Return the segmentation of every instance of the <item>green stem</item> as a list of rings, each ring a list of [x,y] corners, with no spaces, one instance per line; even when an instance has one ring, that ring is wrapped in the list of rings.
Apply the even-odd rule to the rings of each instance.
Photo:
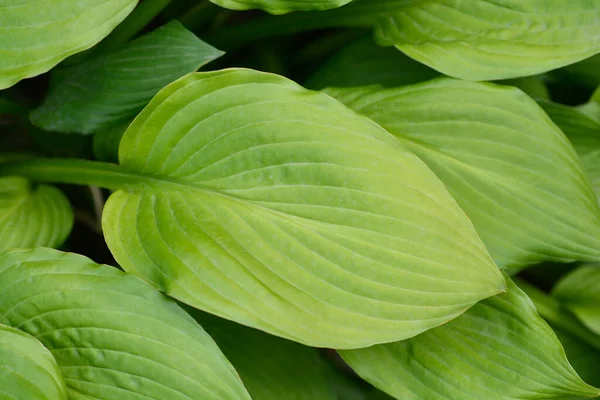
[[[600,351],[600,336],[595,334],[586,327],[574,316],[566,310],[557,300],[543,292],[537,288],[517,278],[513,279],[523,291],[528,295],[535,305],[539,314],[551,325],[573,335],[594,348]]]
[[[116,27],[94,50],[94,55],[107,53],[116,49],[120,48],[122,44],[126,43],[151,22],[172,0],[145,0],[140,3],[123,22]]]
[[[115,164],[77,159],[58,159],[36,158],[33,159],[0,164],[0,176],[17,175],[22,176],[36,182],[46,182],[85,185],[91,185],[114,190],[123,189],[139,188],[139,184],[152,184],[156,179],[128,170]]]

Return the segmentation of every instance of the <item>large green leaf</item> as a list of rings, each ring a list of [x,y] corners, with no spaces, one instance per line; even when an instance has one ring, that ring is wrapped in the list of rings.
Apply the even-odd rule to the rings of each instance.
[[[418,155],[440,178],[473,222],[478,232],[498,265],[504,268],[518,268],[544,260],[600,260],[600,213],[594,193],[579,159],[568,140],[534,101],[518,89],[487,84],[467,82],[445,78],[410,87],[393,89],[364,88],[328,90],[354,110],[371,118],[396,136],[400,142]]]
[[[52,355],[39,341],[27,334],[13,328],[0,324],[0,399],[5,400],[67,400],[65,385],[60,371]]]
[[[33,186],[26,178],[8,176],[10,177],[0,177],[0,251],[18,247],[27,247],[42,246],[55,247],[61,245],[68,236],[73,226],[74,216],[68,200],[60,190],[52,186],[46,185]]]
[[[383,129],[328,96],[306,90],[283,77],[249,70],[236,69],[188,75],[162,90],[128,128],[120,144],[120,171],[131,171],[137,181],[110,196],[103,214],[103,227],[110,250],[125,270],[140,276],[181,301],[210,313],[312,346],[351,348],[407,338],[454,318],[477,301],[504,290],[504,280],[465,215],[431,171]]]
[[[369,348],[340,351],[342,356],[358,374],[375,386],[401,400],[482,400],[545,399],[569,395],[592,397],[600,395],[600,390],[587,385],[577,374],[568,362],[561,344],[550,327],[541,319],[528,297],[508,278],[508,293],[495,296],[477,304],[464,314],[451,322],[405,341],[373,346]]]
[[[415,61],[393,48],[379,46],[369,37],[357,41],[347,46],[334,56],[309,79],[306,86],[312,89],[322,89],[328,87],[350,87],[355,86],[378,85],[389,87],[402,86],[426,81],[439,75],[437,71]]]
[[[270,400],[288,399],[293,400],[336,400],[333,388],[327,378],[328,371],[328,365],[319,355],[317,349],[308,347],[204,313],[196,312],[192,314],[201,324],[216,342],[219,347],[231,362],[240,376],[253,399]]]
[[[145,106],[156,93],[166,85],[186,74],[195,71],[201,66],[221,56],[222,52],[203,42],[190,32],[176,20],[133,41],[108,55],[100,55],[65,71],[60,71],[64,78],[54,86],[42,105],[31,113],[31,119],[33,123],[47,130],[65,132],[76,132],[88,134],[129,121]]]
[[[46,72],[68,56],[91,47],[107,35],[129,14],[136,4],[137,0],[0,0],[0,89],[12,86],[20,80]]]
[[[580,110],[575,108],[554,103],[548,101],[544,101],[539,103],[552,119],[555,124],[565,133],[573,145],[579,156],[584,166],[594,188],[596,195],[600,197],[600,122],[593,119]]]
[[[587,266],[585,265],[578,268],[569,274],[558,283],[553,291],[553,296],[560,300],[566,306],[589,328],[600,336],[600,267],[593,265]]]
[[[474,0],[468,1],[454,0],[406,1],[388,0],[377,5],[385,10],[375,28],[378,39],[382,44],[394,45],[408,55],[447,75],[468,80],[496,80],[537,74],[579,61],[600,52],[600,12],[600,0],[573,1],[557,0]]]
[[[234,370],[212,340],[194,320],[172,301],[137,278],[112,267],[96,264],[83,256],[42,248],[32,250],[14,250],[0,254],[0,323],[15,327],[35,337],[50,350],[62,372],[70,400],[86,400],[92,398],[107,400],[198,400],[250,399]]]

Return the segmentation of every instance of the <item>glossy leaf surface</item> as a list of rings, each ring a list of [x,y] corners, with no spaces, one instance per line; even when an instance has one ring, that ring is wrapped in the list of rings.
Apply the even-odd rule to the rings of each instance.
[[[0,323],[15,327],[33,336],[48,348],[56,360],[66,382],[69,399],[139,400],[144,399],[197,400],[250,399],[234,370],[212,340],[194,320],[172,301],[137,278],[112,267],[96,264],[83,256],[42,248],[32,250],[13,250],[0,254]]]
[[[517,89],[488,84],[466,82],[445,78],[410,87],[384,90],[375,88],[330,90],[329,92],[356,111],[369,117],[393,134],[428,165],[444,183],[473,222],[478,232],[498,265],[504,268],[518,268],[544,260],[600,260],[600,213],[594,193],[582,165],[569,141],[532,99]]]
[[[135,0],[0,0],[0,89],[10,87],[22,79],[32,77],[48,71],[61,61],[71,55],[91,47],[110,33],[131,11],[138,2]]]
[[[73,212],[66,196],[57,188],[47,185],[41,185],[35,186],[26,179],[19,177],[0,177],[0,251],[18,247],[29,247],[40,246],[55,247],[61,245],[68,236],[72,228],[74,220]]]
[[[238,373],[253,399],[272,400],[288,399],[295,400],[335,400],[336,396],[327,378],[328,370],[328,365],[319,355],[317,349],[308,347],[250,328],[204,313],[196,312],[192,314],[216,342],[219,347],[230,361]]]
[[[580,321],[597,334],[600,335],[600,268],[596,265],[584,266],[578,268],[569,274],[559,282],[553,291],[553,296],[555,297],[565,305],[578,317]]]
[[[454,318],[477,301],[504,290],[503,279],[468,220],[440,182],[420,160],[400,146],[391,134],[328,96],[306,90],[282,77],[249,70],[233,69],[210,73],[191,74],[162,90],[130,126],[121,141],[119,156],[121,167],[137,174],[139,183],[114,193],[107,202],[102,223],[109,248],[124,269],[140,276],[181,301],[216,315],[312,346],[351,348],[407,338]]]
[[[71,133],[74,132],[87,134],[110,128],[131,120],[150,100],[163,87],[184,75],[221,56],[222,52],[200,40],[176,20],[125,45],[115,52],[93,58],[61,73],[64,77],[55,84],[42,105],[31,113],[32,122],[45,130]]]
[[[553,0],[474,0],[470,1],[454,0],[410,1],[388,0],[377,2],[374,6],[382,9],[381,19],[376,25],[376,35],[382,44],[394,45],[408,55],[447,75],[468,80],[496,80],[537,74],[579,61],[600,52],[600,32],[597,27],[600,23],[600,0],[577,1]]]
[[[0,325],[0,399],[47,400],[66,400],[67,396],[64,382],[60,371],[51,353],[38,341],[30,335],[5,325]]]
[[[561,344],[550,327],[541,319],[528,297],[513,283],[509,282],[508,293],[495,296],[477,304],[464,314],[447,324],[429,331],[409,340],[362,349],[340,351],[342,356],[358,374],[375,386],[401,400],[476,400],[545,399],[571,395],[592,397],[600,395],[600,391],[584,383],[568,362]]]

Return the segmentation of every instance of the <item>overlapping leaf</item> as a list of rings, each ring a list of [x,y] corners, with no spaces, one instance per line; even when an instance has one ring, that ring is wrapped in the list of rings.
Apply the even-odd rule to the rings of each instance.
[[[486,84],[459,81],[446,78],[410,87],[395,89],[341,89],[328,91],[353,109],[369,117],[395,135],[400,141],[424,160],[443,182],[473,222],[479,234],[497,263],[503,268],[517,268],[544,260],[600,260],[600,213],[594,193],[582,165],[569,141],[532,99],[517,89]]]
[[[408,55],[447,75],[468,80],[496,80],[537,74],[579,61],[600,52],[600,31],[596,28],[600,22],[600,0],[570,2],[562,0],[474,0],[470,1],[454,0],[408,1],[389,0],[376,5],[384,10],[376,28],[376,34],[381,44],[394,45]]]
[[[358,374],[377,387],[401,400],[480,400],[545,399],[571,395],[592,397],[600,395],[600,389],[594,388],[583,382],[568,362],[561,344],[550,327],[539,317],[532,303],[522,291],[509,280],[508,293],[495,296],[477,304],[464,314],[449,323],[405,341],[339,352]]]
[[[8,400],[14,399],[19,400],[66,400],[67,396],[64,382],[60,371],[52,355],[39,341],[27,334],[13,328],[0,324],[0,398]]]
[[[0,323],[15,327],[35,337],[50,350],[62,372],[70,399],[84,399],[95,398],[109,400],[139,399],[206,400],[250,399],[234,370],[212,340],[195,321],[173,302],[137,278],[111,267],[96,264],[83,256],[42,248],[32,250],[11,250],[0,255]]]
[[[201,323],[236,369],[253,399],[270,400],[290,399],[297,400],[336,400],[331,383],[327,380],[328,366],[318,353],[316,349],[308,347],[255,330],[205,313],[196,312],[192,315]]]
[[[426,81],[439,75],[437,71],[415,61],[393,48],[378,46],[370,37],[359,40],[345,47],[314,74],[305,85],[310,89],[322,89],[328,87],[347,87],[373,85],[380,85],[386,87],[402,86]]]
[[[91,47],[102,39],[130,13],[137,3],[135,0],[0,0],[0,89],[12,86],[20,80],[46,72],[68,56]]]
[[[46,185],[35,186],[26,179],[19,177],[10,177],[0,177],[0,251],[18,247],[27,247],[42,246],[55,247],[63,243],[72,229],[74,218],[72,210],[68,200],[60,190],[52,186]]]
[[[588,327],[597,334],[600,335],[600,268],[596,265],[579,267],[561,280],[553,290],[553,296],[560,300],[564,304]]]
[[[162,88],[173,81],[222,55],[222,52],[203,42],[178,22],[174,21],[129,43],[113,53],[98,56],[60,73],[65,76],[50,92],[42,105],[31,113],[31,119],[33,123],[47,130],[65,132],[91,133],[130,121],[149,101]]]
[[[438,179],[423,164],[380,127],[326,95],[308,91],[280,76],[236,69],[208,73],[191,74],[162,90],[126,131],[118,154],[122,170],[137,174],[139,182],[114,193],[107,202],[103,217],[104,235],[113,254],[124,269],[142,277],[174,297],[193,306],[228,319],[313,346],[351,348],[407,338],[456,317],[475,302],[504,290],[503,279],[470,223]]]
[[[596,193],[596,196],[600,196],[600,121],[595,120],[580,110],[548,101],[544,101],[539,103],[553,120],[553,121],[567,136],[577,152],[584,166]]]

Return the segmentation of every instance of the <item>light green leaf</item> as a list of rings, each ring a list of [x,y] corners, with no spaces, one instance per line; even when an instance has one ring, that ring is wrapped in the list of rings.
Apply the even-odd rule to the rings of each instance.
[[[13,328],[0,324],[0,399],[7,400],[67,400],[65,385],[61,373],[52,355],[39,341],[27,334]]]
[[[204,313],[195,311],[192,315],[204,327],[236,369],[252,398],[264,400],[278,400],[282,399],[297,400],[335,400],[336,398],[327,378],[328,366],[324,360],[319,356],[317,349],[308,347]]]
[[[0,0],[0,89],[10,87],[22,79],[31,77],[44,73],[69,56],[93,46],[106,36],[130,13],[138,2],[134,0]]]
[[[119,148],[120,170],[135,172],[138,183],[111,195],[104,210],[103,227],[110,250],[126,271],[137,274],[174,297],[194,307],[258,329],[316,347],[353,348],[410,337],[452,319],[479,300],[503,291],[504,281],[470,223],[438,179],[423,164],[380,127],[324,94],[311,92],[280,76],[233,68],[217,72],[190,74],[162,90],[126,131]]]
[[[60,190],[52,186],[46,185],[33,186],[27,179],[19,177],[9,176],[0,178],[0,251],[18,247],[27,247],[42,246],[55,247],[61,245],[67,238],[72,228],[74,220],[73,212],[68,200]]]
[[[408,340],[361,349],[341,351],[342,356],[358,374],[378,388],[401,400],[482,400],[546,399],[569,395],[592,397],[600,395],[600,390],[587,385],[577,374],[568,362],[563,349],[553,331],[539,316],[529,298],[508,278],[508,293],[495,296],[479,303],[453,321]]]
[[[597,334],[600,335],[600,267],[596,265],[592,265],[588,266],[584,265],[576,269],[561,280],[558,283],[553,290],[552,294],[567,307],[578,317],[580,321]]]
[[[334,56],[313,75],[305,86],[312,89],[322,89],[326,87],[350,87],[355,86],[378,85],[389,87],[402,86],[426,81],[439,75],[437,71],[415,61],[393,48],[379,46],[373,42],[372,38],[368,37],[357,41],[347,46]]]
[[[381,44],[394,45],[411,57],[447,75],[468,80],[497,80],[532,75],[547,71],[579,61],[600,52],[600,12],[600,0],[577,1],[553,0],[474,0],[470,1],[454,0],[407,1],[388,0],[377,6],[387,8],[375,27],[376,35]]]
[[[445,78],[410,87],[382,90],[369,88],[328,90],[327,91],[356,111],[371,118],[397,137],[401,143],[418,155],[440,178],[469,217],[498,265],[503,268],[519,268],[541,261],[600,260],[600,213],[594,193],[579,159],[568,140],[534,101],[518,89],[488,84],[466,82]]]
[[[60,73],[64,77],[48,95],[43,104],[31,112],[31,122],[46,130],[70,133],[75,132],[87,134],[110,128],[131,120],[150,100],[164,86],[224,54],[201,40],[176,21],[174,21],[131,42],[112,53],[94,58]]]
[[[591,118],[580,110],[570,107],[547,101],[542,101],[540,104],[558,127],[565,133],[577,152],[589,177],[597,197],[600,197],[600,122]]]
[[[212,340],[194,320],[172,301],[137,278],[112,267],[96,264],[83,256],[42,248],[32,250],[14,250],[0,254],[0,323],[15,327],[35,337],[50,350],[62,372],[70,400],[86,400],[92,398],[107,400],[198,400],[250,399],[234,370]]]

